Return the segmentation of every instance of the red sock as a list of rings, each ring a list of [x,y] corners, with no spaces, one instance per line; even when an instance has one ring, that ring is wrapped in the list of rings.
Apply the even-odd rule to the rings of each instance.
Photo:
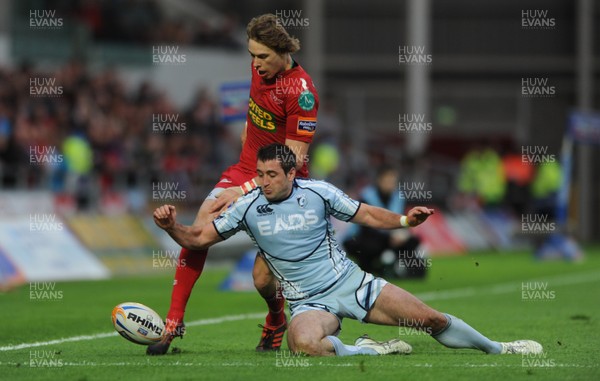
[[[194,285],[197,280],[200,276],[203,270],[208,250],[194,251],[182,248],[180,254],[175,274],[170,307],[167,317],[168,320],[182,321],[184,316],[186,306]]]
[[[273,297],[265,300],[269,308],[269,312],[266,318],[266,324],[272,326],[277,326],[283,324],[285,321],[285,317],[284,308],[285,300],[279,291]]]

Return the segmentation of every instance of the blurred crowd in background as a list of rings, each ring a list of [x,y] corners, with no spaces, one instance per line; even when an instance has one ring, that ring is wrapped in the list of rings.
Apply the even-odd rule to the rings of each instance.
[[[93,39],[100,41],[117,41],[121,43],[153,45],[165,43],[210,46],[215,46],[236,49],[243,45],[234,37],[240,23],[235,13],[228,13],[212,20],[187,19],[180,17],[166,17],[173,4],[154,0],[113,0],[109,1],[77,0],[75,1],[55,1],[52,7],[62,16],[82,23],[88,26],[92,34]]]
[[[184,186],[205,181],[214,181],[224,166],[223,161],[228,152],[239,152],[239,136],[231,136],[221,123],[215,100],[201,88],[187,109],[177,110],[164,93],[147,82],[134,89],[127,89],[116,71],[109,69],[91,76],[80,63],[72,62],[53,73],[40,73],[27,64],[15,69],[0,68],[0,175],[2,188],[37,189],[49,189],[76,195],[81,208],[87,208],[90,201],[103,193],[147,186],[156,181],[177,181]],[[62,86],[62,95],[54,97],[34,97],[30,95],[29,78],[51,76]],[[179,123],[185,123],[187,133],[156,132],[152,127],[153,114],[179,114]],[[48,159],[37,160],[31,157],[31,153],[43,154],[38,147],[55,147],[56,152],[47,152]]]
[[[74,200],[77,210],[102,210],[102,201],[107,195],[124,194],[124,204],[129,211],[144,212],[152,201],[151,188],[158,182],[172,182],[187,193],[186,206],[193,210],[217,181],[221,171],[237,160],[240,149],[239,129],[222,122],[219,96],[201,87],[185,107],[177,107],[161,88],[148,80],[129,89],[119,71],[111,66],[93,71],[81,61],[73,60],[50,72],[40,72],[38,67],[26,62],[14,67],[0,67],[0,186],[4,189],[47,189]],[[461,157],[449,157],[435,148],[457,144],[432,143],[424,156],[410,158],[400,152],[403,142],[397,133],[359,144],[345,130],[348,116],[336,109],[336,94],[320,94],[322,100],[318,120],[318,130],[310,152],[310,170],[313,177],[329,180],[357,198],[363,188],[372,183],[379,168],[389,166],[397,169],[400,183],[422,183],[432,196],[424,201],[452,210],[502,207],[518,215],[530,209],[550,213],[560,182],[559,162],[539,164],[528,163],[523,159],[515,142],[480,141],[460,152]],[[213,20],[197,20],[180,11],[174,18],[171,2],[127,0],[99,1],[53,1],[52,6],[61,17],[84,24],[95,41],[143,46],[159,44],[245,49],[243,41],[239,41],[244,24],[235,13],[221,13]],[[37,97],[30,95],[31,78],[53,78],[61,87],[61,95]],[[156,116],[177,116],[177,122],[185,126],[185,131],[158,131],[152,128]],[[39,147],[54,149],[54,162],[33,160],[31,154],[41,154]],[[31,1],[15,4],[15,11],[36,5]]]
[[[458,193],[461,197],[476,202],[478,206],[485,208],[493,208],[502,207],[518,215],[525,213],[542,213],[550,216],[554,216],[555,200],[562,183],[562,172],[558,158],[553,157],[549,160],[538,163],[528,162],[519,149],[513,147],[503,150],[494,149],[493,145],[478,144],[465,153],[460,163],[460,170],[456,185]],[[467,207],[467,203],[461,205]]]
[[[91,75],[82,64],[73,61],[52,73],[39,73],[29,64],[13,69],[0,67],[0,170],[1,184],[4,189],[50,189],[55,192],[74,195],[81,210],[92,206],[103,194],[138,189],[147,196],[152,183],[163,181],[175,182],[188,191],[188,202],[201,201],[223,169],[237,160],[240,148],[239,135],[221,121],[219,102],[214,95],[201,88],[185,109],[176,108],[163,92],[148,81],[128,90],[117,72],[111,68]],[[557,161],[537,165],[524,161],[519,150],[499,149],[484,143],[473,146],[455,166],[453,189],[459,196],[447,206],[461,208],[474,204],[486,207],[505,206],[519,215],[534,199],[538,208],[551,209],[554,196],[560,185],[560,169]],[[343,136],[343,122],[332,105],[334,101],[325,99],[319,114],[319,131],[312,146],[310,162],[313,176],[328,179],[355,195],[372,180],[378,167],[390,164],[400,170],[401,166],[377,155],[382,149],[355,152]],[[52,76],[62,87],[62,95],[54,97],[34,97],[29,94],[29,78]],[[178,115],[178,123],[185,123],[185,132],[156,131],[152,126],[155,115]],[[56,147],[55,156],[60,155],[60,162],[32,162],[32,147]],[[406,162],[399,177],[403,181],[414,180],[413,166]],[[444,193],[444,204],[451,194]]]

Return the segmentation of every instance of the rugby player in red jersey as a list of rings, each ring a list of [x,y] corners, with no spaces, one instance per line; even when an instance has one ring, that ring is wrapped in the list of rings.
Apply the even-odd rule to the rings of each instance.
[[[219,181],[201,205],[193,225],[200,227],[211,221],[217,213],[237,198],[255,187],[257,151],[263,146],[273,143],[282,143],[289,147],[297,157],[298,177],[308,177],[306,160],[308,148],[316,129],[319,100],[311,78],[290,56],[300,49],[299,41],[289,35],[273,14],[265,14],[252,19],[247,26],[248,50],[252,58],[251,68],[252,76],[247,120],[242,136],[242,149],[239,161],[224,171]],[[170,307],[167,315],[165,332],[161,341],[148,347],[147,355],[161,355],[166,353],[173,339],[183,335],[185,328],[183,320],[186,306],[193,287],[203,270],[208,250],[187,250],[182,247],[175,273]],[[277,292],[277,284],[275,278],[261,257],[257,255],[253,271],[254,285],[268,305],[268,312],[257,351],[279,350],[287,325],[284,309],[284,300]]]

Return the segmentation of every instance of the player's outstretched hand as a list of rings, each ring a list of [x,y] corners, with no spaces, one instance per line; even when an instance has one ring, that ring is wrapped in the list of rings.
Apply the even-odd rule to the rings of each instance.
[[[434,214],[434,209],[430,209],[422,206],[418,206],[413,208],[408,212],[407,216],[407,220],[408,224],[412,227],[417,226],[424,222],[430,215]]]
[[[171,205],[164,205],[155,209],[153,216],[155,224],[162,229],[165,230],[172,228],[176,222],[176,210],[175,206]]]
[[[226,210],[233,202],[235,202],[240,195],[241,190],[240,187],[232,187],[227,189],[226,189],[216,196],[217,197],[208,213],[211,214],[219,214]]]

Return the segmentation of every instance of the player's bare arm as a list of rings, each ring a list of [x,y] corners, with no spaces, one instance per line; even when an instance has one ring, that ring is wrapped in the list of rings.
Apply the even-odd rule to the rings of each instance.
[[[221,213],[239,197],[246,193],[243,188],[243,186],[235,186],[227,189],[220,193],[214,203],[210,212],[211,213]],[[303,166],[308,153],[309,143],[299,141],[290,139],[286,139],[286,145],[296,157],[296,169],[300,170]],[[253,179],[254,184],[250,186],[254,187],[259,181],[258,176]]]
[[[285,139],[285,145],[290,147],[291,151],[296,155],[296,169],[299,170],[303,167],[305,160],[308,156],[308,151],[310,144],[300,141],[289,139]]]
[[[177,222],[176,217],[177,215],[175,206],[171,205],[164,205],[155,209],[153,216],[155,224],[159,227],[164,230],[181,246],[187,249],[194,250],[200,250],[205,249],[222,240],[216,231],[213,224],[209,223],[202,227],[187,226]]]
[[[218,194],[209,212],[212,214],[219,214],[226,210],[232,203],[236,201],[238,197],[242,196],[244,194],[242,188],[238,186],[227,188],[219,194]]]
[[[243,147],[246,141],[247,133],[247,122],[246,120],[244,127],[240,136],[241,142],[241,146]]]
[[[235,186],[225,190],[218,195],[211,208],[208,213],[214,214],[218,214],[224,211],[230,205],[239,197],[243,195],[243,191],[240,186]],[[246,141],[247,135],[247,122],[246,122],[240,136],[241,146],[243,147]]]
[[[359,224],[368,226],[375,229],[396,229],[406,227],[403,223],[403,215],[392,212],[388,210],[363,203],[356,214],[352,221]],[[422,206],[418,206],[411,209],[406,216],[406,224],[411,227],[417,226],[424,222],[430,215],[434,214],[434,210]]]

